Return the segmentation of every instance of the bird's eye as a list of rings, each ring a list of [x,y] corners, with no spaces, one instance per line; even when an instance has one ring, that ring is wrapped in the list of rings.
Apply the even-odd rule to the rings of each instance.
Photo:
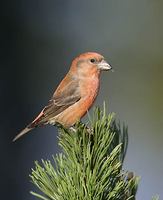
[[[95,63],[97,61],[94,59],[90,59],[91,64],[92,63]]]

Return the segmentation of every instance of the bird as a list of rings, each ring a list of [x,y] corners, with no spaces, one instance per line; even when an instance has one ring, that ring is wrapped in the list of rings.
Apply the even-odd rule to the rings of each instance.
[[[97,96],[99,91],[100,81],[100,75],[102,71],[107,71],[112,69],[111,65],[107,62],[101,54],[94,52],[87,52],[81,54],[74,59],[68,72],[58,86],[54,93],[52,97],[47,104],[36,118],[28,125],[15,137],[14,137],[13,141],[15,141],[19,138],[27,133],[33,129],[40,126],[48,124],[55,125],[60,124],[66,128],[70,128],[74,126],[76,122],[80,120],[87,112],[93,104]]]

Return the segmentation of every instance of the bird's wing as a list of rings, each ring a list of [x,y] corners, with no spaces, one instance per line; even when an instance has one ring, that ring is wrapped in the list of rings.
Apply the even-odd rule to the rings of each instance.
[[[64,83],[64,87],[62,87],[63,85],[61,84],[54,94],[49,103],[33,121],[24,129],[12,140],[14,141],[16,140],[28,132],[32,129],[42,124],[47,123],[50,118],[54,117],[60,113],[73,104],[80,100],[81,96],[80,94],[79,85],[77,80],[70,80],[66,82],[67,84]]]
[[[54,94],[50,101],[49,100],[49,104],[44,108],[42,112],[43,114],[39,120],[39,123],[43,123],[47,122],[50,118],[55,116],[59,114],[67,108],[73,104],[80,100],[81,97],[79,88],[79,84],[77,80],[72,80],[67,83],[60,92]]]

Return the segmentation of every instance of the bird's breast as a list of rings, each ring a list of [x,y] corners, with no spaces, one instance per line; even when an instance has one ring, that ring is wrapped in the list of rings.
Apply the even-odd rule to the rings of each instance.
[[[99,86],[99,79],[97,78],[89,78],[91,79],[86,78],[86,79],[81,81],[80,84],[81,97],[83,98],[87,98],[91,100],[95,98],[96,98],[97,94],[98,94]]]
[[[97,78],[93,78],[91,79],[87,79],[81,83],[80,84],[81,98],[83,102],[86,102],[88,108],[89,110],[89,108],[92,104],[96,98],[97,95],[99,90],[99,79]]]

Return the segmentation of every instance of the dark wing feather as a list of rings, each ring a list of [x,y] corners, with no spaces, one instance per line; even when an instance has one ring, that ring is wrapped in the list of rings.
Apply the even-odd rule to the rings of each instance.
[[[53,117],[59,114],[67,108],[75,103],[81,99],[79,87],[78,81],[74,80],[72,80],[63,88],[62,92],[54,94],[52,98],[49,102],[49,103],[43,110],[43,115],[39,122],[41,123],[45,123],[47,122],[49,118]]]

